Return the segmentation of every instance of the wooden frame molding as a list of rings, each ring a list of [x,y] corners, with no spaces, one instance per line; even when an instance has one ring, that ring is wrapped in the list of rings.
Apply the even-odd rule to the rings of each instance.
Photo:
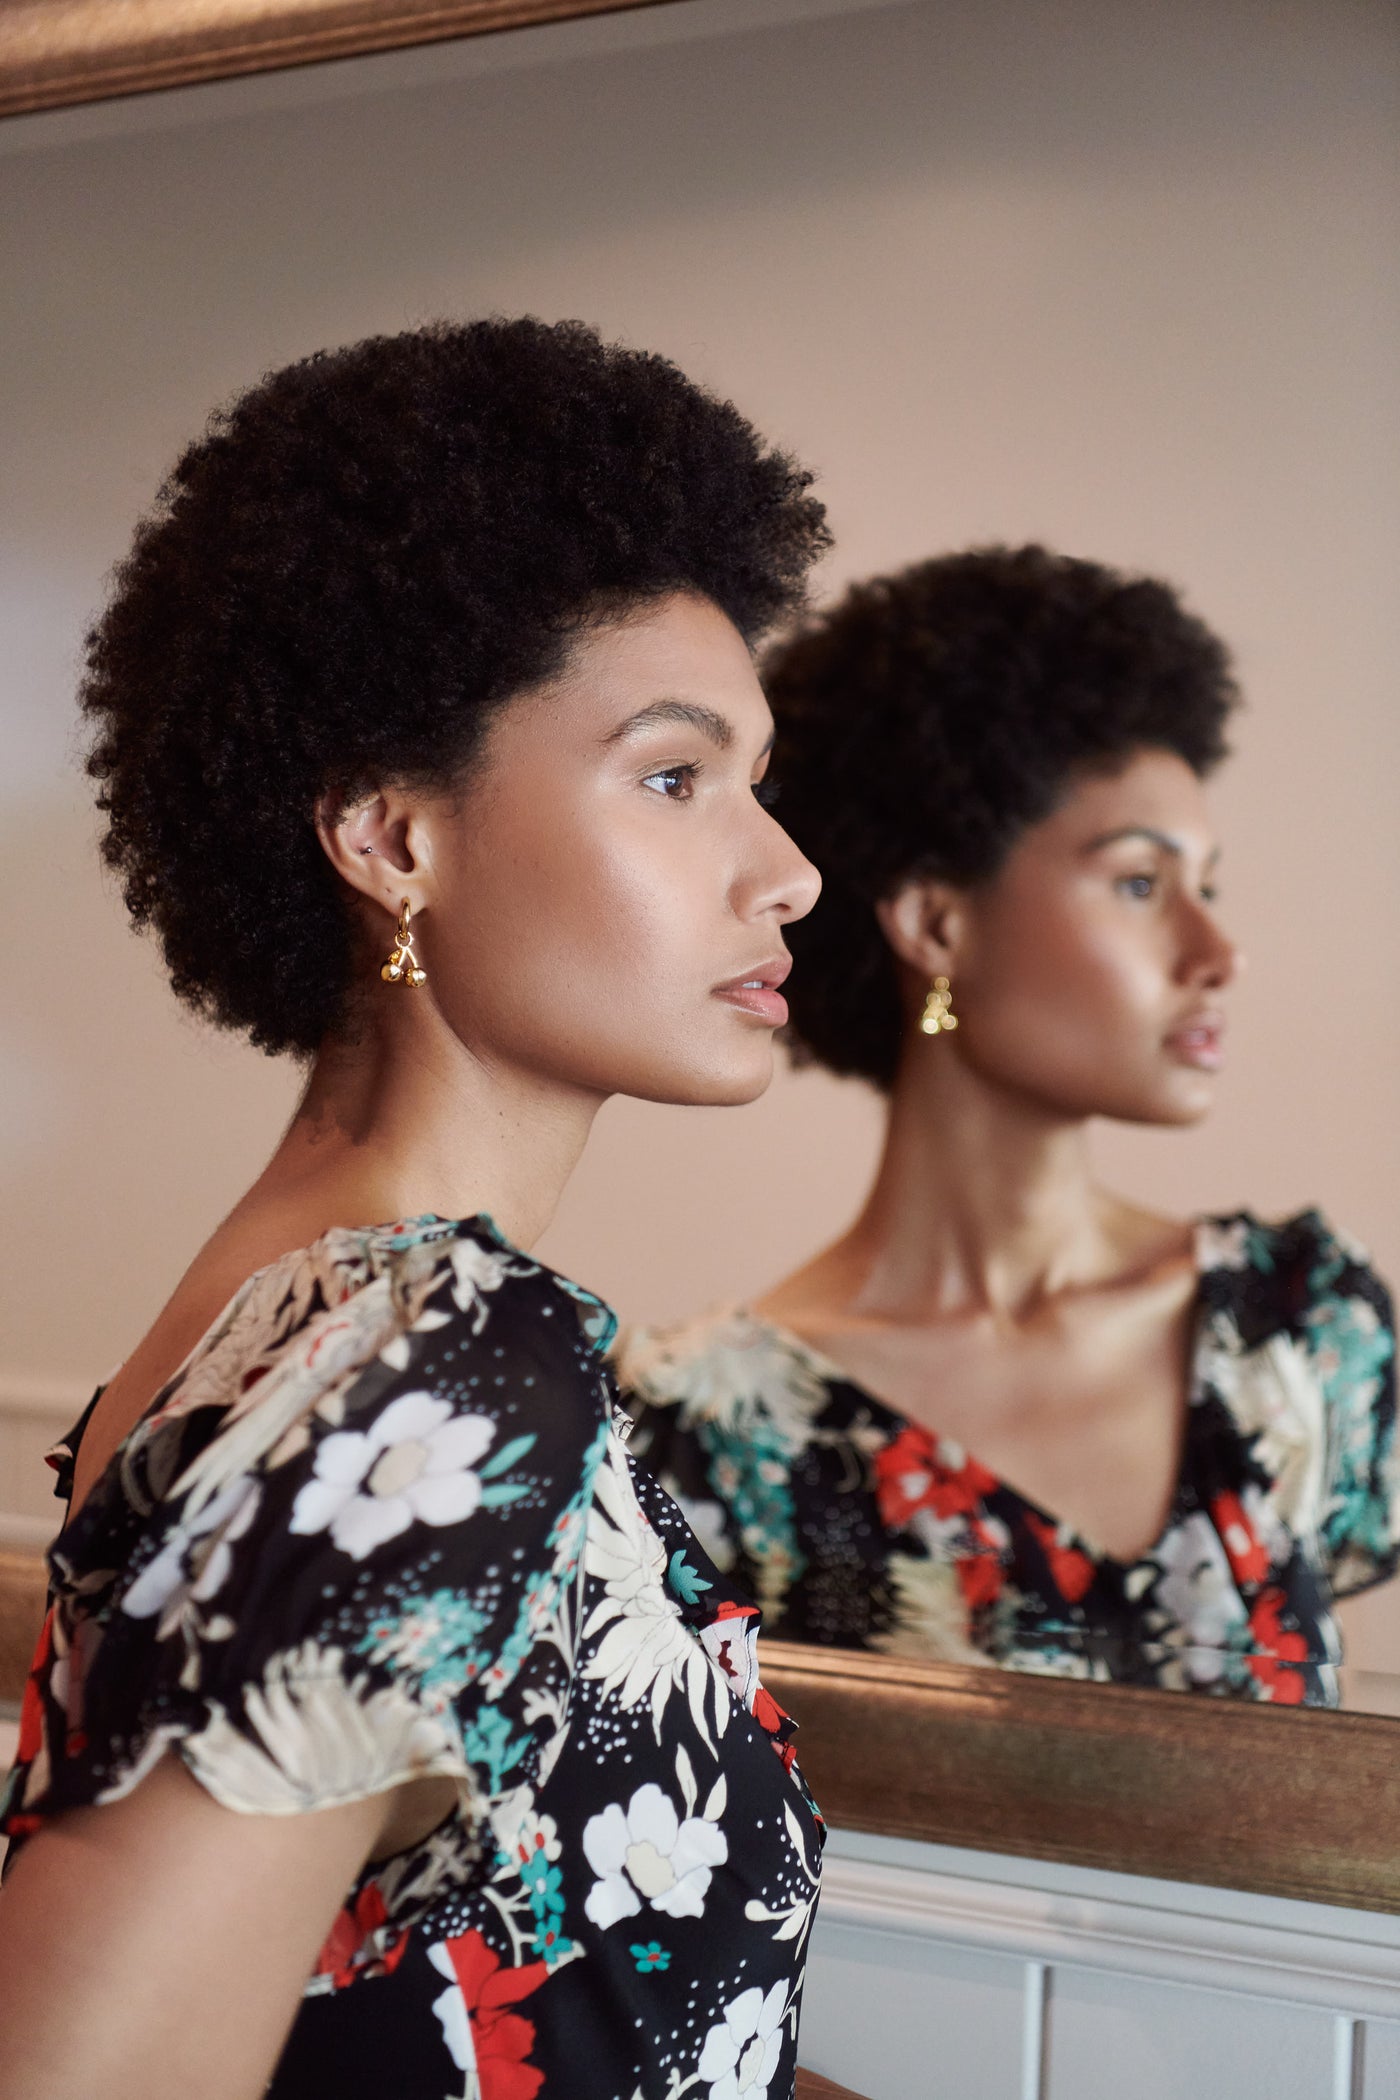
[[[438,0],[205,0],[0,0],[0,117],[484,34],[645,7],[686,4],[686,0]]]
[[[799,1722],[798,1755],[818,1801],[832,1826],[1118,1871],[1389,1912],[1400,1912],[1400,1743],[1393,1718],[1365,1714],[1305,1711],[970,1667],[901,1661],[839,1651],[764,1643],[763,1680]]]
[[[1366,1714],[1301,1711],[961,1666],[928,1664],[766,1642],[764,1681],[798,1720],[801,1764],[831,1825],[845,1829],[1400,1914],[1400,1760],[1394,1719]],[[20,1699],[43,1610],[46,1576],[41,1558],[0,1552],[0,1704]]]

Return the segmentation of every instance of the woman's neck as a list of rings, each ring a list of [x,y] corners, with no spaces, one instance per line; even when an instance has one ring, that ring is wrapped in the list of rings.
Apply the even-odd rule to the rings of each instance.
[[[1089,1160],[1087,1119],[1060,1117],[977,1076],[951,1055],[939,1065],[917,1054],[902,1069],[891,1098],[885,1144],[869,1197],[847,1234],[806,1272],[764,1302],[776,1315],[781,1301],[798,1317],[800,1299],[838,1306],[855,1322],[915,1324],[962,1315],[1023,1320],[1060,1294],[1108,1283],[1173,1251],[1182,1228],[1135,1210],[1096,1185]]]
[[[488,1063],[465,1049],[427,1000],[400,991],[397,1005],[380,1015],[361,1038],[331,1043],[316,1056],[301,1101],[274,1155],[227,1222],[272,1206],[336,1223],[369,1224],[430,1213],[452,1218],[487,1212],[511,1241],[527,1248],[545,1231],[587,1139],[601,1097],[498,1061]]]

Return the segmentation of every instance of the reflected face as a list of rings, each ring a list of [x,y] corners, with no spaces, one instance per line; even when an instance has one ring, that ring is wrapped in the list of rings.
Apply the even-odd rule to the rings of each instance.
[[[965,939],[959,942],[952,992],[964,1027],[957,1038],[960,1055],[987,1076],[1061,1113],[1161,1124],[1191,1124],[1209,1109],[1224,1060],[1224,997],[1239,968],[1239,955],[1217,919],[1216,846],[1201,782],[1176,754],[1146,749],[1112,776],[1085,776],[1049,817],[1023,834],[997,877],[966,899]]]
[[[812,909],[820,877],[767,812],[757,792],[766,768],[773,724],[746,645],[730,621],[707,600],[674,594],[625,619],[584,632],[560,675],[503,709],[463,797],[434,827],[433,863],[437,896],[422,922],[424,954],[439,1005],[455,1034],[477,1056],[600,1095],[620,1092],[667,1102],[726,1104],[751,1100],[771,1079],[773,1031],[787,1018],[780,986],[790,967],[781,928]]]

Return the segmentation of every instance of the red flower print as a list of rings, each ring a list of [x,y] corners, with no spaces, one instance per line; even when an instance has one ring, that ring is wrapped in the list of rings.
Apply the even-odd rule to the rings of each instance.
[[[998,1486],[995,1476],[970,1458],[954,1468],[939,1458],[940,1442],[927,1429],[907,1423],[893,1440],[876,1453],[873,1463],[877,1504],[882,1521],[890,1528],[903,1528],[918,1509],[928,1508],[940,1519],[975,1511],[983,1499]]]
[[[1255,1585],[1267,1580],[1270,1566],[1269,1557],[1237,1495],[1223,1492],[1215,1497],[1210,1507],[1211,1518],[1224,1546],[1236,1583]]]
[[[1250,1668],[1257,1680],[1268,1688],[1273,1703],[1302,1704],[1306,1692],[1301,1666],[1307,1660],[1307,1641],[1301,1632],[1284,1630],[1282,1624],[1283,1592],[1276,1587],[1261,1592],[1250,1615],[1249,1626],[1257,1650],[1249,1656]]]
[[[991,1542],[985,1542],[985,1550],[973,1550],[960,1555],[956,1562],[956,1575],[965,1602],[971,1610],[993,1603],[1001,1594],[1005,1577],[1000,1557]],[[970,1528],[974,1541],[978,1540],[980,1529],[975,1523]]]
[[[320,1954],[314,1974],[331,1976],[333,1989],[344,1989],[372,1966],[359,1958],[370,1935],[386,1922],[387,1910],[378,1886],[372,1883],[363,1889],[352,1907],[343,1907],[334,1921]],[[375,1974],[391,1974],[402,1958],[409,1936],[406,1928],[372,1964]]]
[[[1078,1603],[1091,1587],[1094,1577],[1093,1564],[1085,1554],[1076,1548],[1062,1544],[1057,1526],[1027,1510],[1025,1520],[1027,1527],[1044,1552],[1051,1576],[1063,1598],[1070,1604]]]
[[[534,2024],[508,2008],[537,1989],[549,1973],[545,1962],[535,1962],[518,1968],[502,1969],[499,1957],[487,1944],[476,1929],[443,1943],[468,2011],[482,2100],[534,2100],[543,2083],[543,2072],[525,2061],[536,2037]]]

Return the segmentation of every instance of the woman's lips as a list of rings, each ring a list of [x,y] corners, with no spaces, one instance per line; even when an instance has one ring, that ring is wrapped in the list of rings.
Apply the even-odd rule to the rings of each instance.
[[[785,998],[775,990],[760,985],[744,984],[717,988],[715,996],[740,1009],[751,1013],[774,1027],[785,1025],[788,1018],[788,1007]]]
[[[1165,1046],[1176,1061],[1203,1070],[1219,1070],[1224,1063],[1224,1021],[1211,1016],[1176,1029],[1167,1039]]]
[[[788,1019],[788,1006],[778,989],[791,970],[791,957],[784,954],[745,972],[742,976],[715,987],[713,995],[775,1027],[784,1026]]]

